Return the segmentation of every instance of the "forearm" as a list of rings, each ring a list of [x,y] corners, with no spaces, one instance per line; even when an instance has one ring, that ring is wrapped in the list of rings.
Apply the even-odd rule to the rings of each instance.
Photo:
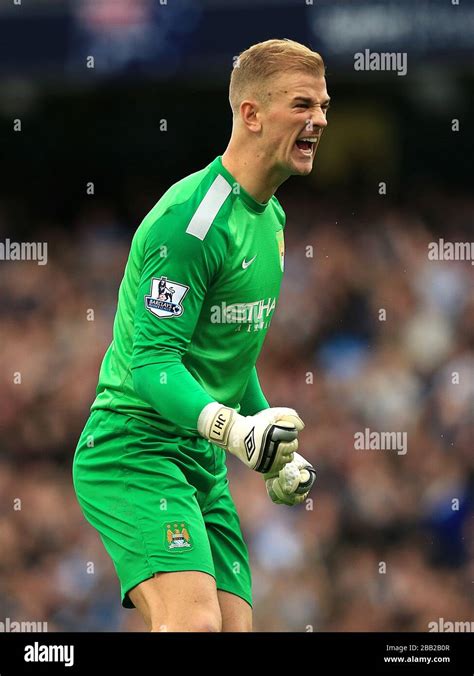
[[[215,401],[191,374],[176,355],[170,352],[152,364],[132,368],[133,383],[136,394],[164,417],[179,427],[193,430],[201,436],[233,453],[250,468],[263,473],[280,468],[291,459],[298,446],[297,434],[305,425],[293,409],[285,408],[270,408],[263,397],[265,405],[255,416],[242,416],[234,409]],[[256,400],[251,397],[254,406]]]
[[[266,399],[261,388],[255,366],[252,370],[246,390],[240,402],[240,411],[241,415],[252,415],[264,409],[270,408],[270,405]]]
[[[215,400],[211,397],[191,374],[181,362],[166,354],[159,362],[135,368],[132,371],[134,389],[138,395],[142,399],[165,418],[178,426],[197,430],[197,422],[199,415],[204,407]]]

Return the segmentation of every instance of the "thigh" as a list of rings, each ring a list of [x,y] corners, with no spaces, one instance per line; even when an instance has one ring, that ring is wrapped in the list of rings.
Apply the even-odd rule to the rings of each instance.
[[[160,572],[197,571],[213,577],[215,573],[209,541],[195,488],[190,484],[179,460],[179,441],[154,436],[130,419],[119,414],[101,415],[92,415],[80,440],[74,461],[74,483],[77,497],[86,518],[98,531],[105,547],[112,559],[120,582],[122,605],[128,608],[135,607],[127,592],[131,589]],[[93,443],[86,444],[86,439],[93,439]]]
[[[129,592],[130,599],[143,617],[148,628],[152,631],[174,632],[191,631],[212,632],[221,630],[221,617],[215,581],[213,577],[200,572],[190,571],[180,572],[160,573],[138,585]]]
[[[239,517],[232,497],[230,493],[228,479],[225,478],[218,493],[203,512],[203,516],[209,540],[214,565],[217,589],[239,597],[251,610],[252,604],[251,579],[248,550],[242,534]]]
[[[222,632],[252,632],[252,609],[250,605],[240,597],[218,589],[217,593],[222,621]]]

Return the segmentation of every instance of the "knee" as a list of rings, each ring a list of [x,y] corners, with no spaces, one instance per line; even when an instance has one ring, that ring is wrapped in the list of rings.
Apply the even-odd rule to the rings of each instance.
[[[240,632],[252,632],[253,628],[252,627],[252,620],[244,619],[224,623],[221,631],[225,633],[226,632],[233,632],[231,633]]]
[[[185,617],[179,618],[170,616],[167,622],[163,622],[163,618],[158,622],[152,622],[151,632],[222,632],[222,619],[219,612],[201,609],[187,613]]]
[[[199,612],[190,618],[190,624],[191,628],[187,631],[200,632],[222,632],[222,619],[220,613],[212,612]]]

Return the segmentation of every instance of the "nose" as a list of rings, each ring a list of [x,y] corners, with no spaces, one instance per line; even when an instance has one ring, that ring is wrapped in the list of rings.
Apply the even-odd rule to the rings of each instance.
[[[327,125],[328,124],[325,112],[323,110],[319,109],[320,110],[316,110],[313,116],[312,122],[314,127],[324,129]]]
[[[322,130],[326,127],[328,123],[326,117],[322,111],[318,113],[317,112],[313,114],[311,118],[307,122],[307,129],[310,129],[314,131]]]

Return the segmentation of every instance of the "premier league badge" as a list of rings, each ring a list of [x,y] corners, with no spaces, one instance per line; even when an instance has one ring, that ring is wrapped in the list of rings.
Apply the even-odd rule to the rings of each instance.
[[[167,277],[161,277],[152,279],[150,295],[145,296],[145,307],[156,316],[160,318],[176,317],[181,315],[184,312],[182,302],[190,287],[167,279]]]

